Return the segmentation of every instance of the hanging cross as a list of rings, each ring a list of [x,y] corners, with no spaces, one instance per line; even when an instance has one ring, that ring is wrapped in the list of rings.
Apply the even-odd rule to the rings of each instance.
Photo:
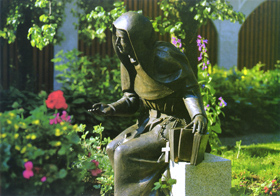
[[[162,148],[162,152],[165,152],[165,162],[168,163],[169,159],[169,150],[170,152],[169,142],[166,142],[166,147],[164,147]]]

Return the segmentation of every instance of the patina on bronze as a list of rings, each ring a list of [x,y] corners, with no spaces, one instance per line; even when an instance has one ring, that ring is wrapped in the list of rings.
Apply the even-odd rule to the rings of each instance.
[[[192,125],[192,131],[203,133],[207,125],[207,121],[197,81],[185,55],[171,43],[156,41],[153,27],[150,21],[142,15],[135,12],[127,12],[118,18],[113,24],[113,46],[121,62],[121,80],[123,97],[114,103],[108,104],[96,103],[89,111],[94,114],[103,115],[129,115],[135,113],[141,105],[144,109],[135,125],[133,125],[122,132],[107,146],[107,152],[114,170],[115,180],[115,196],[123,196],[156,195],[151,190],[168,166],[166,162],[169,149],[167,142],[169,142],[169,130],[173,128],[186,126],[188,124]]]

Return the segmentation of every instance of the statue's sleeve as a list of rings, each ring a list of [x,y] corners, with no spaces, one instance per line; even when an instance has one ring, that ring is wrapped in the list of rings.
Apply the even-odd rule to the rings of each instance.
[[[134,82],[136,74],[134,67],[130,66],[126,66],[121,63],[121,82],[123,94],[122,98],[115,102],[110,104],[111,107],[115,109],[114,115],[119,116],[131,115],[137,111],[139,107],[139,98],[137,94],[135,93],[134,88]]]
[[[136,73],[135,69],[134,69],[133,65],[129,66],[125,66],[125,65],[121,63],[120,69],[121,73],[121,82],[122,90],[125,94],[125,92],[135,93],[134,90],[134,84]]]

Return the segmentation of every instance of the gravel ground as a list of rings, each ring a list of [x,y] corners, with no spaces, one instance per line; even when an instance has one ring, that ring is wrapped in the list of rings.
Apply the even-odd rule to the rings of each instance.
[[[232,137],[221,137],[220,139],[222,143],[223,146],[234,146],[236,145],[236,141],[238,141],[242,140],[241,146],[242,145],[246,145],[262,143],[276,142],[280,142],[280,132],[276,133],[272,133],[268,134],[262,133],[251,134],[242,136]]]

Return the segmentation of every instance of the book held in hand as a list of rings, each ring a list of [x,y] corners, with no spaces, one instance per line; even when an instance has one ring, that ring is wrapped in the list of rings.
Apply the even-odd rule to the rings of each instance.
[[[203,161],[205,152],[209,137],[209,134],[201,134],[196,132],[195,134],[192,133],[192,129],[184,128],[173,128],[175,129],[170,129],[169,135],[170,147],[170,159],[175,162],[183,161],[188,162],[193,165],[197,165]]]

